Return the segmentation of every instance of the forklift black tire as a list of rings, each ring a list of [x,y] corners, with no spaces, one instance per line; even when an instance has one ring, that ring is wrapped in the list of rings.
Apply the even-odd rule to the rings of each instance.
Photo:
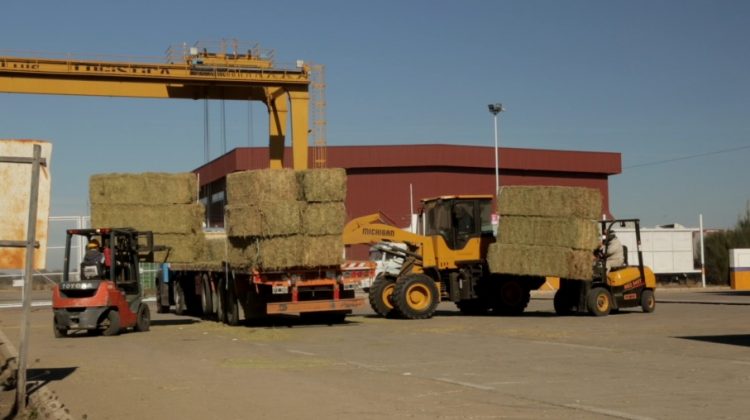
[[[645,289],[641,294],[641,307],[644,313],[652,313],[655,309],[656,303],[653,290],[649,289]]]
[[[150,312],[149,308],[146,304],[142,303],[139,308],[137,314],[136,323],[134,329],[138,332],[144,332],[149,331],[150,327]]]
[[[521,280],[513,279],[506,279],[501,281],[497,290],[493,307],[495,314],[499,315],[514,316],[522,314],[530,301],[530,290],[522,284]]]
[[[405,319],[426,319],[431,318],[434,314],[440,301],[439,291],[433,279],[424,274],[409,274],[398,278],[395,284],[391,300]]]
[[[55,318],[53,316],[53,325],[54,335],[56,338],[60,338],[67,337],[68,333],[68,328],[60,325],[59,324]]]
[[[108,324],[103,331],[103,336],[114,336],[120,334],[120,318],[119,314],[116,310],[112,309],[108,312],[107,317]]]
[[[460,312],[465,315],[471,315],[476,316],[487,315],[491,306],[483,299],[478,298],[476,299],[471,299],[461,300],[455,303]]]
[[[609,291],[601,287],[597,287],[590,290],[587,296],[587,306],[590,314],[598,317],[601,316],[607,316],[612,309],[612,297]]]
[[[565,316],[573,314],[574,310],[574,305],[571,298],[571,294],[563,290],[558,290],[555,294],[553,300],[553,304],[556,315]]]
[[[186,308],[185,294],[179,279],[174,280],[174,290],[175,310],[175,314],[179,315],[183,315],[186,313],[187,307]]]
[[[391,299],[395,285],[395,278],[390,276],[386,276],[381,273],[377,277],[369,289],[368,298],[371,308],[379,315],[386,317],[393,316],[396,311]]]

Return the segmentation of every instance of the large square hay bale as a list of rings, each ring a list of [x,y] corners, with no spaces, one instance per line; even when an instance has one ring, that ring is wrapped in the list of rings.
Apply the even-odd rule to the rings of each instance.
[[[189,235],[177,234],[158,234],[154,235],[154,244],[167,246],[171,248],[168,252],[164,251],[157,252],[154,257],[156,262],[164,262],[167,256],[166,262],[185,263],[190,263],[201,260],[204,254],[205,240],[202,233]]]
[[[227,253],[229,246],[225,232],[206,232],[204,235],[204,248],[203,250],[202,261],[219,263],[223,261],[227,260]]]
[[[596,221],[576,218],[554,218],[510,216],[502,216],[499,221],[497,242],[505,244],[534,245],[567,247],[582,250],[593,251],[599,244],[598,227]]]
[[[150,205],[165,204],[187,204],[196,202],[198,193],[197,176],[193,173],[151,173],[133,174],[114,173],[110,174],[97,174],[90,177],[90,203],[95,204],[146,204]]]
[[[227,260],[233,266],[239,268],[247,268],[252,269],[257,267],[260,244],[260,238],[236,237],[228,237]]]
[[[204,218],[204,207],[200,204],[195,203],[191,204],[156,205],[136,204],[91,204],[91,222],[93,227],[131,227],[138,230],[151,231],[155,233],[165,233],[188,234],[201,232]]]
[[[554,217],[575,217],[596,220],[602,216],[602,199],[599,190],[590,188],[550,186],[509,186],[501,188],[498,197],[498,213],[502,216],[531,216]]]
[[[593,276],[593,253],[586,251],[579,251],[561,247],[553,247],[526,245],[515,245],[494,243],[489,246],[488,253],[488,264],[491,272],[496,273],[517,275],[548,276],[581,280],[591,280]]]
[[[347,178],[346,171],[341,168],[330,168],[328,169],[311,169],[298,172],[298,178],[300,183],[304,198],[308,202],[342,202],[346,200],[347,186]]]
[[[301,197],[294,169],[263,169],[230,173],[226,178],[227,202],[233,204],[256,203],[270,201],[295,201]]]
[[[259,202],[255,204],[230,204],[225,207],[226,224],[225,228],[229,236],[251,236],[268,237],[298,234],[302,232],[302,214],[306,203],[292,200],[288,201],[275,200]]]
[[[302,224],[305,234],[311,236],[334,235],[341,235],[346,221],[346,209],[344,203],[337,202],[335,203],[312,203],[307,205],[302,214]]]
[[[333,266],[340,266],[344,261],[343,253],[344,249],[343,243],[341,235],[328,235],[326,236],[305,237],[303,251],[303,266],[308,267]]]

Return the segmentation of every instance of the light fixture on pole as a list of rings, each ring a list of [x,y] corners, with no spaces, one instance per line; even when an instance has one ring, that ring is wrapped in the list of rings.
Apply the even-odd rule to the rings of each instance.
[[[498,137],[498,113],[505,111],[501,103],[496,103],[488,105],[489,111],[493,114],[494,122],[494,137],[495,159],[495,194],[497,194],[499,190],[499,160]]]

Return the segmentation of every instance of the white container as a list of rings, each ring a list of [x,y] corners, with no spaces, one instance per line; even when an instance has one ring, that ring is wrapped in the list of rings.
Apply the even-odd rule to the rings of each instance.
[[[32,164],[0,163],[0,240],[13,241],[26,241],[31,187]],[[52,143],[35,140],[0,140],[0,157],[16,157],[33,158],[33,145],[41,145],[41,156],[46,159],[47,165],[40,167],[36,238],[41,246],[34,251],[34,270],[40,270],[45,268],[48,231],[48,221],[50,202],[51,179],[50,172],[50,163],[52,147]],[[25,248],[0,248],[0,269],[23,269],[25,264]]]
[[[694,277],[702,272],[695,265],[695,255],[700,255],[694,251],[694,236],[699,234],[699,229],[695,228],[677,227],[673,228],[641,228],[641,244],[644,265],[650,267],[657,276],[664,277]],[[636,238],[634,229],[621,228],[613,227],[622,244],[628,248],[628,260],[630,264],[636,264],[638,260]]]

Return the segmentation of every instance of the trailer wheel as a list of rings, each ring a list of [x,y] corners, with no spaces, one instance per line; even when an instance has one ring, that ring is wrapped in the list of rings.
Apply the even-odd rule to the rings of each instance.
[[[138,309],[136,323],[134,329],[138,332],[144,332],[149,331],[150,327],[150,311],[147,305],[142,303]]]
[[[180,315],[184,315],[187,309],[186,305],[184,289],[182,287],[180,279],[175,279],[174,284],[174,290],[175,310],[175,314]]]
[[[234,278],[230,278],[228,286],[226,293],[226,297],[225,314],[227,324],[233,326],[239,325],[239,304],[235,287],[234,282]]]
[[[589,313],[595,316],[605,316],[609,314],[612,308],[612,297],[609,291],[601,287],[597,287],[589,291],[587,298],[587,304]]]
[[[649,289],[645,289],[641,294],[641,307],[644,313],[650,313],[654,311],[656,303],[653,290]]]
[[[496,292],[493,308],[496,315],[509,315],[513,316],[522,314],[530,300],[530,290],[522,284],[519,279],[505,279],[500,282]]]
[[[111,336],[118,335],[120,331],[120,318],[119,314],[116,310],[112,309],[108,313],[105,322],[105,327],[103,331],[103,336]]]
[[[165,292],[169,295],[167,290],[164,290],[166,287],[162,280],[163,273],[159,271],[156,276],[156,283],[155,287],[156,291],[156,308],[157,313],[169,313],[169,305],[162,305],[162,293]],[[166,300],[168,301],[168,296]]]
[[[207,275],[203,274],[200,281],[201,283],[201,311],[205,317],[209,317],[212,315],[213,309],[212,294],[209,280]]]
[[[226,281],[224,277],[225,276],[221,276],[218,281],[216,301],[216,310],[217,318],[218,322],[225,323],[227,318],[225,309],[226,307],[226,294],[225,290],[226,286]]]
[[[60,325],[55,317],[53,317],[53,327],[54,335],[56,338],[60,338],[67,337],[68,329],[67,327]]]
[[[556,314],[561,316],[570,315],[573,313],[574,305],[571,298],[571,294],[561,289],[556,292],[554,296],[553,303],[554,309]]]
[[[388,276],[386,276],[381,273],[377,277],[369,289],[368,298],[371,308],[379,315],[386,317],[393,316],[395,309],[391,299],[395,285],[395,278]]]
[[[426,319],[432,317],[436,309],[440,299],[439,292],[432,278],[423,274],[411,274],[401,277],[397,280],[393,292],[392,301],[406,319]]]
[[[455,303],[458,308],[462,314],[467,315],[486,315],[490,309],[490,305],[483,299],[479,298],[475,299],[462,300]]]

